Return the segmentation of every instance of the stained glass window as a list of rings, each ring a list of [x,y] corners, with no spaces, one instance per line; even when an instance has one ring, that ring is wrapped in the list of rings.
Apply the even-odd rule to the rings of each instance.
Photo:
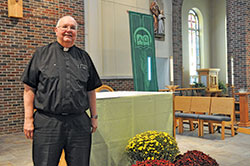
[[[190,84],[193,84],[194,82],[198,82],[198,75],[197,70],[200,69],[201,64],[200,63],[200,32],[199,19],[197,14],[194,10],[190,10],[189,12],[188,19],[188,32],[189,38],[188,36],[189,42],[189,66],[190,80]]]

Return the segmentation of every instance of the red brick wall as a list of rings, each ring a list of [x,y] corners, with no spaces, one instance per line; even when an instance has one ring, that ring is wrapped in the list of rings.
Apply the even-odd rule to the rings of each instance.
[[[111,87],[116,91],[134,91],[134,86],[133,79],[102,79],[102,83]]]
[[[248,75],[247,82],[248,83],[247,86],[248,92],[250,92],[250,2],[248,1],[247,9],[249,10],[246,10],[246,17],[247,15],[245,23],[247,28],[246,31],[246,37],[245,35],[246,43],[246,55],[247,59],[246,57],[247,65],[246,63],[247,67],[246,66],[247,73],[247,77]]]
[[[173,23],[172,21],[173,37],[173,51],[174,69],[174,81],[175,85],[183,86],[182,85],[182,79],[183,71],[182,73],[183,64],[182,59],[183,61],[182,54],[182,25],[181,21],[182,16],[181,15],[183,0],[173,0],[172,3],[172,17]]]
[[[240,0],[242,1],[235,0],[226,0],[227,8],[227,18],[228,22],[227,23],[228,53],[228,66],[231,66],[230,56],[234,58],[234,82],[235,92],[238,92],[239,89],[243,88],[249,92],[250,92],[250,0]],[[231,80],[231,68],[228,68],[228,72],[229,80]],[[250,97],[247,103],[250,111]],[[236,95],[237,102],[240,98]]]
[[[246,90],[250,91],[250,1],[248,0],[240,0],[242,1],[234,0],[227,0],[226,5],[227,3],[227,20],[228,20],[227,24],[228,54],[228,67],[229,65],[228,72],[229,80],[231,80],[231,57],[235,58],[234,59],[234,81],[235,89],[236,93],[241,88],[247,89]]]
[[[55,41],[54,27],[59,17],[66,15],[71,15],[76,19],[79,24],[78,38],[76,44],[78,46],[82,48],[84,47],[84,7],[83,0],[23,0],[23,18],[20,19],[8,17],[8,0],[0,0],[0,135],[18,132],[21,132],[23,127],[23,119],[24,113],[23,104],[23,86],[20,81],[20,77],[24,69],[36,48],[49,43]]]

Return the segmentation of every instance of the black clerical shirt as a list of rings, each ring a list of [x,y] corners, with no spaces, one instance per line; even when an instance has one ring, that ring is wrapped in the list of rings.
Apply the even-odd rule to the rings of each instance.
[[[51,113],[57,114],[68,113],[73,114],[82,112],[89,108],[89,105],[87,92],[93,90],[101,85],[100,79],[92,61],[87,53],[79,48],[75,46],[71,47],[68,51],[63,51],[64,46],[63,48],[57,41],[46,46],[37,49],[24,72],[21,79],[24,83],[35,89],[35,95],[34,106],[36,109]]]

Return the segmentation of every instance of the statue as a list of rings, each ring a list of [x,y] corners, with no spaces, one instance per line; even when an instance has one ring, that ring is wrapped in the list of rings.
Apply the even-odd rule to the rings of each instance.
[[[165,34],[165,28],[164,21],[165,17],[162,9],[160,13],[158,16],[158,34]]]
[[[155,1],[151,3],[150,8],[151,13],[152,11],[154,22],[154,32],[157,33],[158,31],[158,17],[160,13],[159,7],[156,1]]]
[[[163,10],[160,10],[158,3],[156,1],[156,0],[152,2],[150,6],[150,10],[153,16],[154,22],[154,29],[155,37],[164,37],[165,33],[165,27],[164,20],[165,18]]]

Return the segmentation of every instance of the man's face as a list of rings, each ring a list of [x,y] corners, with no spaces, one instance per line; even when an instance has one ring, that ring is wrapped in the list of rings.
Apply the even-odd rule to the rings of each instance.
[[[69,17],[65,17],[60,20],[58,28],[57,26],[56,28],[55,31],[56,32],[57,40],[61,45],[65,47],[69,47],[73,46],[76,39],[77,33],[77,24],[75,20],[73,18]]]

